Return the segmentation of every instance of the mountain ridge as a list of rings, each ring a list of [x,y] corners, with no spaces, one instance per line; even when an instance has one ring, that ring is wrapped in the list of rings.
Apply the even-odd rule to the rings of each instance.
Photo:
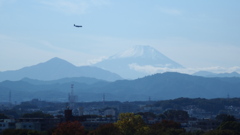
[[[41,63],[35,65],[22,68],[18,70],[14,70],[2,72],[0,72],[0,81],[9,80],[20,80],[26,77],[33,79],[44,80],[54,80],[63,78],[68,77],[90,77],[98,79],[100,79],[108,81],[114,81],[122,78],[118,75],[105,70],[101,69],[97,67],[89,66],[84,66],[78,67],[70,63],[65,60],[55,57],[45,62]]]
[[[150,97],[154,100],[159,100],[172,99],[181,97],[194,98],[223,98],[229,95],[232,97],[240,95],[240,78],[235,77],[227,78],[213,78],[203,77],[179,73],[173,72],[168,72],[164,73],[160,73],[133,80],[119,80],[112,82],[99,81],[95,83],[78,82],[70,80],[62,83],[52,83],[40,85],[30,84],[32,83],[23,82],[23,80],[14,82],[12,81],[8,81],[0,82],[0,89],[3,94],[0,96],[6,97],[9,90],[13,93],[12,98],[18,100],[31,100],[31,98],[39,98],[43,100],[52,100],[66,102],[67,100],[67,96],[70,91],[70,87],[74,82],[74,93],[79,97],[79,101],[101,101],[102,95],[104,93],[106,97],[106,100],[115,101],[142,101],[146,100]],[[14,93],[18,93],[17,95]]]
[[[53,83],[57,84],[57,83],[61,84],[70,82],[74,83],[76,82],[81,83],[92,84],[100,82],[106,82],[108,81],[93,78],[87,77],[66,77],[68,78],[63,78],[55,80],[51,80],[45,81],[34,79],[28,78],[24,78],[19,81],[22,81],[27,82],[35,85],[50,84],[55,84]]]
[[[207,77],[240,77],[240,74],[236,72],[226,73],[214,73],[206,71],[200,71],[195,73],[192,75]]]

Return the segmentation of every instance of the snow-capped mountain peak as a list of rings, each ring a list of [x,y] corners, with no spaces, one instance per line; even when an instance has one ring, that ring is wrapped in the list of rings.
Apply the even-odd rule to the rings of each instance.
[[[145,67],[160,68],[181,68],[183,67],[179,64],[170,59],[161,53],[157,50],[149,46],[139,45],[138,45],[127,50],[116,54],[102,61],[95,64],[93,65],[104,69],[105,69],[114,73],[116,73],[125,78],[135,78],[147,74],[144,72],[149,70]],[[144,69],[143,73],[142,69]]]
[[[143,58],[160,59],[169,59],[164,55],[162,54],[158,51],[150,46],[146,45],[138,45],[136,46],[135,46],[129,49],[122,52],[118,53],[117,54],[110,57],[110,59],[125,58],[138,58],[136,57]]]
[[[118,53],[115,55],[109,58],[112,58],[110,59],[120,58],[135,57],[151,57],[153,58],[160,54],[157,50],[149,46],[145,45],[137,45],[139,46],[135,46],[129,49],[122,52]],[[163,56],[162,53],[161,55]]]

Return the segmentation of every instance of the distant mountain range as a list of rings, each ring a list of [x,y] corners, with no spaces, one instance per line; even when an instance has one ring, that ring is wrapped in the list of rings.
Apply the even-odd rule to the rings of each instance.
[[[94,64],[94,66],[99,67],[101,68],[118,74],[124,78],[129,79],[134,79],[142,77],[143,77],[150,74],[149,73],[142,71],[138,70],[136,67],[152,66],[152,67],[173,68],[183,68],[183,66],[165,56],[155,49],[149,46],[138,45],[127,50],[114,55],[98,63]]]
[[[204,71],[198,72],[192,75],[170,72],[166,73],[150,75],[144,72],[141,72],[134,68],[133,65],[141,67],[147,66],[173,68],[184,68],[181,65],[173,61],[149,46],[136,46],[136,47],[110,57],[103,61],[91,66],[84,66],[78,67],[66,61],[59,58],[54,58],[42,63],[17,70],[0,72],[0,102],[8,102],[9,93],[11,93],[12,101],[23,101],[30,100],[34,98],[51,101],[61,101],[66,102],[68,98],[68,94],[71,90],[70,86],[74,83],[74,92],[78,97],[78,101],[101,101],[104,93],[106,100],[117,101],[141,101],[146,100],[150,97],[154,100],[172,99],[181,97],[198,98],[222,98],[228,95],[235,97],[239,97],[240,93],[240,76],[237,72],[229,73],[216,74]],[[129,78],[132,80],[124,80],[121,76],[125,78]]]
[[[41,80],[54,80],[69,77],[87,77],[99,79],[109,81],[114,81],[123,79],[134,79],[143,77],[149,75],[149,72],[144,71],[147,69],[141,68],[145,66],[168,68],[182,68],[184,67],[168,58],[155,49],[149,46],[136,46],[125,51],[112,56],[98,63],[94,64],[90,66],[82,66],[78,67],[62,59],[56,57],[51,59],[46,62],[16,70],[0,72],[0,82],[6,80],[16,81],[21,79],[26,78]],[[139,66],[142,70],[138,70]]]
[[[132,79],[141,78],[153,74],[152,72],[146,72],[152,69],[172,69],[170,68],[177,69],[184,69],[184,67],[165,56],[155,49],[149,46],[136,46],[132,48],[114,55],[102,61],[97,63],[90,66],[82,66],[78,67],[62,59],[56,57],[49,60],[45,62],[35,65],[16,70],[0,72],[0,82],[5,80],[16,81],[21,79],[26,78],[34,79],[47,81],[50,80],[55,80],[70,77],[68,78],[77,77],[88,77],[108,81],[113,81],[125,79]],[[225,73],[217,74],[205,71],[201,71],[193,74],[193,75],[207,77],[240,77],[240,76],[237,72],[229,73]]]
[[[54,80],[69,77],[87,77],[99,79],[109,81],[113,81],[117,80],[122,79],[119,75],[110,72],[97,67],[89,66],[84,66],[78,67],[62,59],[58,58],[53,58],[46,62],[38,64],[33,66],[27,67],[17,70],[10,71],[0,72],[0,81],[9,80],[14,81],[22,79],[27,77],[28,78],[42,80]]]
[[[2,93],[0,96],[1,102],[8,101],[8,95],[11,90],[12,96],[12,101],[19,101],[30,100],[34,98],[51,101],[62,101],[66,102],[68,98],[68,94],[71,90],[70,86],[74,83],[74,92],[78,97],[78,101],[102,101],[102,95],[105,94],[105,99],[109,101],[142,101],[147,100],[150,96],[152,100],[172,99],[181,97],[196,98],[225,98],[229,95],[231,97],[239,97],[240,93],[240,78],[235,77],[221,78],[209,78],[177,73],[170,72],[168,73],[157,74],[133,80],[120,80],[113,82],[109,82],[101,80],[90,78],[68,78],[52,81],[47,81],[33,80],[25,78],[25,79],[18,81],[6,81],[0,82],[0,92]]]
[[[228,73],[214,73],[206,71],[200,71],[193,74],[194,75],[206,77],[240,77],[240,74],[236,72]]]

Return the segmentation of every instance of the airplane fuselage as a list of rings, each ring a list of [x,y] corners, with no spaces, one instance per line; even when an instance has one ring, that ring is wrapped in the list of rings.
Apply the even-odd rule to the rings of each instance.
[[[80,25],[76,25],[74,24],[75,27],[83,27]]]

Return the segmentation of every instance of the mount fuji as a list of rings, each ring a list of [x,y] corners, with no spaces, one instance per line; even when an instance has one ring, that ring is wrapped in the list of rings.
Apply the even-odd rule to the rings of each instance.
[[[183,68],[183,66],[172,60],[161,53],[155,49],[149,46],[139,45],[138,45],[122,52],[116,54],[104,60],[93,65],[94,66],[102,68],[102,69],[110,71],[117,74],[126,79],[134,79],[146,76],[147,75],[151,74],[151,70],[149,73],[149,69],[154,68]]]

